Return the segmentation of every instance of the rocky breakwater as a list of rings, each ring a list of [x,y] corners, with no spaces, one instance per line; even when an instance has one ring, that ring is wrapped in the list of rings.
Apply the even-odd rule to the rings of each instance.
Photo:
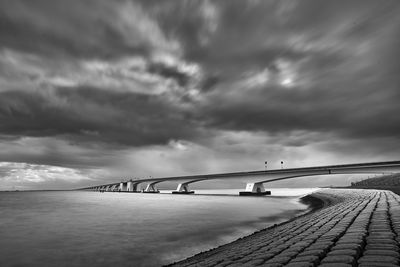
[[[390,191],[353,189],[325,189],[312,194],[311,197],[317,198],[325,202],[324,207],[285,223],[261,231],[231,243],[194,256],[171,266],[290,266],[333,266],[337,267],[346,266],[399,266],[400,262],[399,246],[400,242],[400,197]]]

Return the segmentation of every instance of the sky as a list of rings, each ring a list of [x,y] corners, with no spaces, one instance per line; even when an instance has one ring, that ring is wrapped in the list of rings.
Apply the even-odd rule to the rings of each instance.
[[[268,1],[247,0],[197,1],[59,0],[0,0],[0,190],[27,189],[67,189],[120,181],[126,179],[255,170],[262,170],[267,160],[269,169],[279,168],[282,160],[285,168],[391,160],[400,160],[400,2],[396,0],[376,1],[344,1],[296,0]],[[348,176],[340,178],[325,177],[313,178],[313,184],[347,183],[360,177]],[[310,180],[305,178],[281,185],[310,186]]]

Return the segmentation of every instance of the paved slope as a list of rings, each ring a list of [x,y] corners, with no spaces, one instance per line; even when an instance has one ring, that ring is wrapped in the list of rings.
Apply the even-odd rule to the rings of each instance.
[[[375,177],[352,183],[351,188],[373,189],[384,190],[389,190],[399,195],[400,195],[400,174],[396,173],[396,174]]]
[[[324,208],[291,221],[255,234],[207,252],[202,253],[172,265],[174,266],[290,266],[399,266],[400,262],[399,246],[400,240],[400,197],[390,191],[346,189],[325,189],[312,195],[323,200],[327,203]]]

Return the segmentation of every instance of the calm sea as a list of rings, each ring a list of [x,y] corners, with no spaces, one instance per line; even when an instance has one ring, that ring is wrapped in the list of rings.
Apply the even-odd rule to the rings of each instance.
[[[273,197],[240,197],[236,195],[239,190],[196,190],[203,195],[141,194],[129,193],[108,193],[73,191],[0,192],[0,266],[158,266],[176,261],[216,246],[229,242],[275,223],[278,223],[306,210],[307,206],[299,202],[299,197],[315,189],[272,189]]]

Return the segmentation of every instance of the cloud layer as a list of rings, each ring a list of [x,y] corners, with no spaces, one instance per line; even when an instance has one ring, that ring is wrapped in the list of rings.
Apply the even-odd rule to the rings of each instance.
[[[400,4],[395,0],[383,3],[372,1],[272,1],[72,1],[0,1],[0,141],[1,181],[8,181],[0,188],[63,188],[138,176],[160,176],[254,169],[261,169],[266,159],[274,166],[284,159],[290,167],[309,165],[399,159],[400,114],[400,61]],[[61,168],[46,175],[39,170]]]

